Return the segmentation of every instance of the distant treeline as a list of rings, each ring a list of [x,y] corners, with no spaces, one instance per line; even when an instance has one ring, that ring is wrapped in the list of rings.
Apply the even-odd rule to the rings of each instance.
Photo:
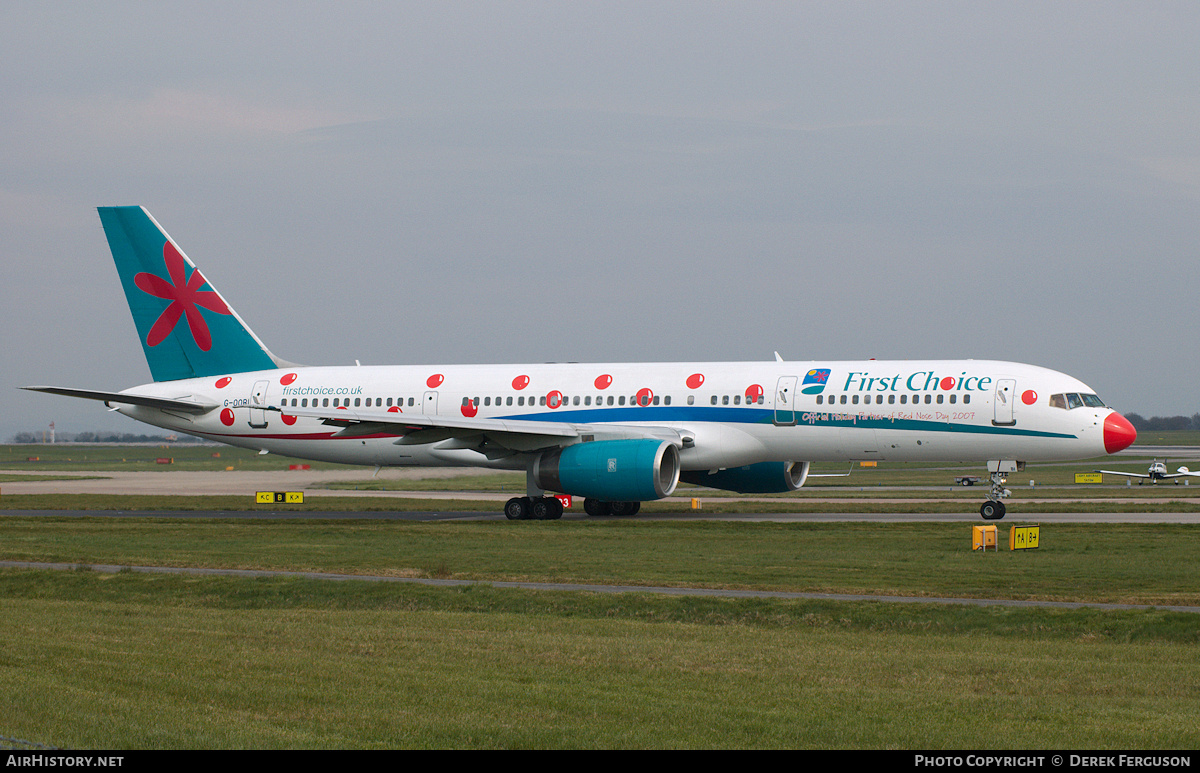
[[[124,444],[139,443],[154,443],[159,444],[182,441],[187,442],[200,442],[200,439],[187,435],[179,437],[173,436],[124,433],[107,433],[85,432],[72,435],[68,433],[57,432],[55,436],[55,442],[59,443],[68,442],[85,443],[89,442],[100,443],[120,443]],[[49,435],[38,432],[19,432],[9,442],[17,444],[40,444],[49,441]]]
[[[1196,413],[1189,417],[1180,415],[1167,417],[1153,416],[1148,419],[1136,413],[1124,414],[1137,431],[1143,431],[1200,430],[1200,413]]]

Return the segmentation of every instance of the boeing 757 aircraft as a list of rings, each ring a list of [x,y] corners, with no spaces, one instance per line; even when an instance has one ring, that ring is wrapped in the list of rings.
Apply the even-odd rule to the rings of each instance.
[[[561,517],[562,505],[546,491],[583,497],[587,514],[636,514],[642,502],[671,496],[679,481],[743,493],[790,492],[805,485],[813,461],[974,461],[987,464],[991,482],[989,499],[979,509],[985,520],[1004,517],[1005,478],[1029,461],[1075,460],[1115,453],[1135,442],[1135,428],[1078,379],[1049,369],[1017,363],[976,360],[858,361],[760,362],[462,365],[371,367],[321,367],[290,364],[271,352],[143,207],[101,207],[99,213],[154,382],[117,392],[44,386],[27,389],[102,401],[112,409],[145,423],[233,445],[300,458],[377,466],[467,466],[526,471],[527,496],[510,499],[503,510],[510,519]]]

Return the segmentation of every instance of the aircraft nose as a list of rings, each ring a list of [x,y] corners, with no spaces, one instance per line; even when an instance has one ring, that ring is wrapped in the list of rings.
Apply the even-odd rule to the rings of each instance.
[[[1133,444],[1137,436],[1136,430],[1128,420],[1120,414],[1114,411],[1105,420],[1103,431],[1104,445],[1107,453],[1112,454],[1124,449]]]

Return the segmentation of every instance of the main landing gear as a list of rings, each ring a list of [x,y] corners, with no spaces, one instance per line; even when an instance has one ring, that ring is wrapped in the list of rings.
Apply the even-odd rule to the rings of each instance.
[[[560,500],[554,497],[514,497],[505,504],[504,513],[508,520],[556,520],[561,518],[563,514],[563,506]]]
[[[509,499],[504,508],[504,515],[510,520],[557,520],[563,516],[563,505],[556,497],[536,496],[526,496]],[[641,503],[637,501],[604,501],[588,498],[584,500],[584,510],[590,516],[632,516],[639,512]]]
[[[640,509],[640,502],[636,501],[629,502],[619,501],[608,502],[587,497],[584,501],[584,510],[590,516],[631,516],[637,514]]]
[[[990,482],[989,500],[980,506],[980,515],[986,520],[1000,520],[1006,515],[1006,507],[1001,500],[1010,496],[1012,492],[1005,487],[1008,473],[1023,469],[1025,463],[1019,462],[1000,461],[1002,462],[988,462]]]

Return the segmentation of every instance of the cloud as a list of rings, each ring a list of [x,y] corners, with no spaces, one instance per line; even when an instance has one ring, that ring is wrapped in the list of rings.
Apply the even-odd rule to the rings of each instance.
[[[363,120],[361,115],[310,105],[271,104],[213,92],[175,89],[157,89],[146,97],[130,98],[106,94],[96,94],[62,106],[61,115],[68,118],[85,132],[108,132],[118,131],[142,134],[183,133],[192,134],[235,135],[291,134],[317,128]]]

